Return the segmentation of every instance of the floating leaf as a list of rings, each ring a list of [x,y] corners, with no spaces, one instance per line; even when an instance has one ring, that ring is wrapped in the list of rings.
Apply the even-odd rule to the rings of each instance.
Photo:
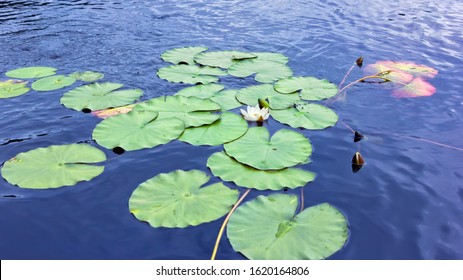
[[[114,108],[108,109],[104,109],[100,110],[92,111],[91,114],[100,118],[106,119],[106,118],[121,114],[125,114],[131,111],[136,104],[131,104],[127,105]]]
[[[312,148],[309,140],[301,134],[297,132],[285,129],[279,130],[273,135],[271,139],[269,133],[265,127],[254,127],[248,129],[247,133],[239,139],[224,145],[225,150],[227,154],[242,163],[261,170],[277,170],[296,165],[307,160],[311,154]]]
[[[215,84],[211,83],[211,84],[192,86],[193,87],[188,87],[177,92],[175,95],[183,96],[188,97],[192,97],[190,96],[197,97],[203,99],[212,97],[216,93],[220,91],[224,88],[224,86],[220,84]]]
[[[394,90],[393,91],[393,96],[400,98],[412,98],[417,97],[430,96],[434,94],[436,92],[436,88],[428,82],[421,78],[414,78],[410,83],[406,84],[405,84]]]
[[[192,84],[206,84],[213,83],[218,81],[218,76],[224,76],[227,74],[223,70],[206,66],[204,67],[199,67],[195,65],[176,65],[172,66],[166,67],[160,69],[157,73],[159,77],[166,80],[170,82],[174,82]]]
[[[162,119],[175,117],[180,119],[185,123],[185,127],[195,127],[207,124],[211,124],[220,118],[220,114],[213,114],[214,111],[220,110],[220,106],[212,101],[207,99],[202,99],[194,97],[172,96],[163,96],[165,97],[154,98],[138,105],[132,110],[139,111],[146,111],[159,112],[160,114],[159,118]]]
[[[239,90],[223,90],[215,94],[209,99],[216,103],[220,105],[220,106],[224,111],[234,109],[242,106],[242,104],[236,100],[236,95],[238,91]]]
[[[42,67],[37,66],[33,67],[28,67],[15,69],[7,72],[6,76],[14,78],[23,79],[29,79],[40,78],[48,76],[55,75],[57,69],[49,67]]]
[[[85,82],[94,82],[103,78],[104,76],[104,74],[99,72],[87,71],[83,72],[75,72],[69,75],[77,80],[79,80]]]
[[[227,112],[222,114],[220,119],[211,124],[198,127],[190,128],[186,129],[179,139],[179,140],[195,145],[210,145],[215,146],[230,142],[242,136],[247,131],[248,127],[247,122],[239,116],[233,113]]]
[[[283,64],[287,64],[289,60],[286,56],[279,53],[263,52],[254,52],[254,53],[257,57],[256,56],[255,60],[267,61],[271,61]]]
[[[316,175],[315,173],[295,168],[287,168],[280,170],[260,170],[244,165],[233,159],[223,152],[219,152],[214,154],[208,159],[207,164],[214,176],[220,177],[224,181],[233,182],[237,185],[242,187],[258,189],[259,190],[280,190],[284,188],[288,188],[292,189],[304,186],[309,182],[315,179]]]
[[[157,112],[133,111],[132,112],[115,116],[104,120],[95,127],[92,135],[98,144],[106,148],[111,149],[118,147],[128,151],[137,150],[145,148],[152,148],[162,144],[165,144],[179,137],[182,133],[184,129],[184,122],[176,118],[160,119]]]
[[[293,195],[276,194],[268,196],[261,196],[240,206],[230,218],[227,228],[227,235],[233,248],[248,258],[254,260],[302,260],[309,259],[313,260],[324,259],[341,249],[347,240],[348,234],[348,227],[347,220],[341,212],[327,203],[316,205],[305,209],[296,216],[297,197]]]
[[[262,60],[255,60],[251,59],[238,62],[234,64],[228,69],[228,73],[233,76],[238,77],[247,77],[256,73],[255,80],[262,83],[272,83],[280,79],[285,78],[292,76],[293,72],[289,67],[284,64],[272,61]]]
[[[4,81],[0,81],[0,99],[3,98],[9,98],[19,96],[24,94],[31,90],[29,89],[31,88],[26,87],[27,82],[19,80],[8,80]]]
[[[379,61],[375,63],[376,67],[380,67],[386,70],[397,70],[405,72],[417,77],[433,78],[439,72],[433,68],[428,66],[405,61]]]
[[[334,111],[327,107],[322,105],[311,103],[307,103],[303,101],[296,103],[294,107],[283,110],[272,110],[271,115],[274,119],[282,123],[287,124],[294,128],[317,129],[323,129],[335,125],[338,120],[338,117]]]
[[[153,227],[183,228],[189,226],[194,226],[215,220],[226,214],[237,200],[238,196],[238,191],[227,188],[222,183],[218,183],[202,187],[201,186],[209,181],[209,177],[205,173],[198,170],[194,170],[186,171],[178,170],[173,172],[160,174],[144,182],[138,186],[132,194],[129,200],[129,208],[131,213],[138,219],[149,223]]]
[[[274,86],[275,90],[278,92],[287,94],[288,93],[292,93],[300,91],[301,99],[306,100],[321,100],[335,96],[337,94],[338,90],[337,86],[324,79],[318,79],[314,77],[291,77],[291,78],[279,80]]]
[[[54,75],[56,76],[51,76],[43,78],[40,79],[34,82],[31,86],[33,90],[38,91],[50,91],[60,89],[71,85],[75,83],[76,79],[75,78],[62,75]]]
[[[377,75],[384,79],[388,82],[396,83],[400,84],[404,84],[408,83],[413,79],[413,75],[404,71],[399,70],[390,68],[380,63],[376,63],[374,64],[370,64],[366,66],[365,65],[364,72],[370,75]]]
[[[2,171],[2,176],[10,183],[23,188],[39,189],[56,188],[64,186],[71,186],[81,181],[88,181],[101,174],[104,170],[104,166],[96,166],[90,164],[101,162],[106,160],[106,156],[103,152],[96,148],[86,144],[71,144],[69,145],[54,145],[44,148],[39,148],[26,152],[20,153],[13,158],[5,162]]]
[[[194,59],[199,64],[213,67],[228,68],[235,62],[244,59],[255,58],[256,56],[255,54],[251,53],[236,51],[218,51],[214,52],[205,52],[197,55]]]
[[[206,47],[184,47],[182,48],[178,48],[166,51],[161,55],[161,57],[165,62],[169,62],[175,64],[186,64],[193,65],[195,64],[194,57],[198,54],[209,49]]]
[[[254,106],[257,104],[259,99],[267,99],[271,109],[285,109],[293,106],[297,102],[301,100],[298,94],[282,94],[274,90],[273,85],[258,85],[256,86],[252,86],[239,90],[238,94],[236,95],[236,99],[240,102],[247,105]]]
[[[95,83],[78,87],[65,93],[61,99],[61,103],[67,107],[76,110],[89,109],[93,111],[126,105],[132,103],[140,97],[143,93],[141,89],[123,90],[115,91],[123,86],[123,84],[113,83],[106,82],[108,83]]]

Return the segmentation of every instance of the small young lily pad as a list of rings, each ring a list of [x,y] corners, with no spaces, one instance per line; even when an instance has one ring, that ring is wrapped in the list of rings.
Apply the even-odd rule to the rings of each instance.
[[[227,227],[227,235],[231,244],[235,250],[241,253],[249,259],[256,260],[317,260],[327,258],[342,248],[348,239],[348,223],[344,215],[334,207],[327,203],[319,204],[305,209],[296,215],[298,199],[295,195],[276,194],[268,196],[261,196],[238,207],[231,217]]]
[[[223,90],[215,94],[209,99],[218,104],[219,104],[223,111],[225,111],[237,108],[242,106],[242,104],[236,100],[236,95],[238,92],[238,90]]]
[[[78,87],[65,93],[61,99],[61,103],[67,107],[76,110],[88,109],[92,110],[98,110],[127,105],[134,102],[136,100],[144,93],[141,89],[123,90],[115,91],[123,86],[123,84],[113,83],[106,82],[108,83],[95,83]]]
[[[218,152],[209,157],[207,164],[214,176],[220,177],[224,181],[233,182],[237,185],[242,187],[258,189],[259,190],[280,190],[286,188],[294,189],[295,188],[304,186],[315,179],[316,175],[315,173],[296,168],[287,168],[280,170],[261,170],[242,164],[230,157],[224,152]]]
[[[209,48],[205,47],[184,47],[182,48],[177,48],[170,50],[164,52],[161,56],[161,57],[165,62],[169,62],[175,64],[186,64],[193,65],[195,64],[194,57],[200,53],[207,50]]]
[[[97,117],[105,119],[107,118],[121,114],[125,114],[131,111],[137,104],[128,104],[130,105],[121,106],[113,108],[108,109],[104,109],[100,110],[92,111],[91,114]]]
[[[253,59],[249,59],[238,62],[229,67],[228,74],[237,77],[247,77],[251,75],[256,74],[255,79],[257,82],[266,83],[272,83],[280,79],[286,78],[292,76],[293,72],[287,65],[280,63],[272,61],[266,60]]]
[[[141,103],[134,107],[133,111],[142,111],[159,112],[160,114],[159,119],[174,117],[180,119],[185,123],[185,127],[195,127],[207,124],[211,124],[220,118],[220,114],[214,114],[214,112],[220,110],[220,106],[212,101],[207,99],[202,99],[195,97],[173,96],[164,96],[149,100],[145,102]]]
[[[51,91],[63,88],[71,85],[75,83],[76,79],[72,77],[61,75],[54,75],[56,76],[51,76],[42,78],[34,82],[31,86],[33,90],[38,91]]]
[[[267,61],[271,61],[283,64],[287,64],[289,60],[286,56],[279,53],[265,52],[254,52],[254,53],[257,57],[254,59],[258,60]]]
[[[255,106],[258,102],[259,99],[268,100],[269,105],[271,109],[285,109],[293,106],[297,102],[301,100],[298,94],[283,94],[275,91],[272,85],[265,84],[265,85],[252,86],[242,89],[237,93],[236,98],[241,103],[251,106]]]
[[[184,122],[176,118],[160,119],[157,112],[137,111],[133,111],[126,114],[117,115],[104,120],[97,125],[94,130],[92,135],[98,144],[106,148],[111,149],[119,147],[125,150],[130,151],[148,148],[152,148],[162,144],[165,144],[179,137],[182,133],[184,129]]]
[[[69,75],[77,80],[79,80],[85,82],[94,82],[103,78],[104,76],[104,74],[99,72],[87,71],[83,72],[75,72]]]
[[[312,153],[312,147],[310,141],[303,135],[295,131],[284,129],[278,131],[270,138],[269,133],[265,127],[252,127],[240,138],[232,142],[225,144],[224,148],[227,154],[242,163],[261,170],[277,170],[296,165],[306,161]]]
[[[214,94],[222,90],[225,87],[223,86],[224,85],[211,83],[211,84],[200,85],[188,87],[177,92],[175,95],[183,96],[188,97],[192,97],[190,96],[197,97],[203,99],[209,98],[213,96],[214,96]]]
[[[106,161],[106,157],[103,152],[96,148],[87,144],[71,144],[69,145],[54,145],[44,148],[39,148],[18,154],[13,158],[5,162],[2,169],[2,176],[10,183],[23,188],[39,189],[56,188],[64,186],[71,186],[81,181],[88,181],[101,174],[104,170],[104,166],[97,166],[91,164]]]
[[[228,74],[220,69],[207,66],[201,67],[194,65],[172,65],[174,66],[164,67],[158,70],[157,75],[161,78],[171,82],[191,84],[206,84],[213,83],[218,81],[218,76],[224,76]]]
[[[178,140],[195,145],[208,145],[215,146],[230,142],[242,136],[247,131],[248,127],[247,122],[242,117],[230,112],[224,112],[220,119],[211,124],[198,127],[187,128]]]
[[[314,77],[290,77],[292,78],[282,79],[275,83],[274,87],[276,91],[287,94],[291,93],[300,92],[301,99],[306,100],[321,100],[335,96],[337,94],[338,90],[337,86],[331,83],[327,80],[322,79],[318,79]]]
[[[202,187],[201,186],[209,181],[209,177],[204,172],[197,170],[186,171],[178,170],[173,172],[160,174],[144,182],[138,186],[132,194],[129,200],[129,208],[131,213],[138,219],[149,223],[153,227],[184,228],[188,226],[194,226],[215,220],[228,213],[238,198],[238,191],[227,188],[222,183],[218,183]]]
[[[48,76],[55,75],[57,70],[56,68],[48,67],[35,66],[33,67],[28,67],[15,69],[7,72],[5,75],[9,77],[21,79],[29,79],[40,78]]]
[[[30,91],[30,90],[31,89],[26,86],[27,82],[26,81],[16,80],[8,80],[4,81],[0,81],[0,99],[3,98],[9,98],[19,96],[24,94]]]
[[[205,65],[213,67],[228,68],[232,65],[237,61],[245,59],[256,58],[257,56],[252,53],[236,51],[218,51],[214,52],[205,52],[198,55],[193,59],[198,63],[202,65]]]
[[[327,107],[322,105],[300,101],[301,102],[296,103],[294,107],[282,110],[271,110],[271,116],[276,120],[282,123],[287,124],[295,128],[302,128],[314,130],[319,129],[324,129],[331,126],[335,125],[338,120],[338,116],[334,111]]]

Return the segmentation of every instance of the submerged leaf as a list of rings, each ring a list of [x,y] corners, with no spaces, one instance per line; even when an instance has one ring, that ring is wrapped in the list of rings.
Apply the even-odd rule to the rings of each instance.
[[[228,69],[228,73],[233,76],[238,77],[247,77],[251,75],[256,74],[255,79],[257,82],[266,83],[272,83],[280,79],[285,78],[292,76],[293,72],[289,67],[284,64],[272,61],[266,60],[253,59],[249,59],[238,62],[234,64]]]
[[[234,182],[237,185],[242,187],[258,189],[259,190],[280,190],[285,188],[289,188],[291,189],[304,186],[309,182],[314,180],[316,176],[316,173],[295,168],[287,168],[280,170],[261,170],[242,164],[228,156],[225,152],[219,152],[214,154],[208,159],[207,164],[214,176],[220,177],[224,181]]]
[[[198,170],[194,170],[186,171],[179,170],[169,173],[162,173],[144,182],[138,186],[132,194],[129,200],[129,208],[131,213],[138,219],[149,223],[153,227],[183,228],[189,226],[194,226],[215,220],[226,214],[237,200],[238,196],[238,191],[227,188],[222,183],[218,183],[202,187],[201,186],[209,181],[209,177],[205,173]]]
[[[75,83],[76,79],[75,78],[62,75],[54,75],[56,76],[51,76],[43,78],[40,79],[34,82],[31,86],[33,90],[38,91],[50,91],[60,89],[71,85]]]
[[[316,205],[305,209],[296,215],[298,201],[297,197],[293,195],[276,194],[268,196],[261,196],[238,207],[230,219],[227,228],[227,235],[233,248],[248,258],[254,260],[315,260],[327,258],[342,248],[347,240],[348,234],[348,226],[346,218],[339,210],[327,203]]]
[[[55,75],[57,70],[56,68],[48,67],[35,66],[33,67],[28,67],[15,69],[7,72],[5,75],[9,77],[21,79],[29,79],[40,78],[48,76]]]
[[[101,162],[106,160],[106,156],[103,152],[96,148],[86,144],[71,144],[69,145],[55,145],[44,148],[39,148],[26,152],[20,153],[13,158],[5,162],[1,172],[3,177],[10,183],[23,188],[39,189],[56,188],[64,186],[71,186],[81,181],[88,181],[101,174],[104,170],[104,166],[96,166],[90,164]]]
[[[333,126],[337,123],[338,119],[337,115],[334,111],[327,107],[322,105],[311,103],[307,103],[303,101],[296,103],[294,107],[282,110],[272,110],[271,114],[274,119],[282,123],[287,124],[294,128],[317,129],[324,129],[328,127]]]
[[[169,62],[175,64],[186,64],[193,65],[195,64],[194,59],[195,56],[200,53],[207,50],[209,48],[205,47],[185,47],[181,48],[177,48],[170,50],[164,52],[161,56],[161,57],[165,62]]]
[[[85,82],[94,82],[103,78],[104,76],[104,74],[99,72],[87,71],[83,72],[75,72],[69,75],[77,80],[79,80]]]
[[[198,55],[193,59],[199,64],[213,67],[228,68],[232,65],[237,61],[245,59],[254,58],[257,56],[252,53],[243,52],[237,51],[218,51],[214,52],[205,52]]]
[[[254,127],[248,129],[245,135],[235,141],[225,144],[224,148],[227,154],[242,163],[261,170],[277,170],[293,166],[306,161],[312,153],[312,147],[309,140],[301,134],[297,132],[285,129],[279,130],[270,138],[269,133],[265,127]]]
[[[301,99],[306,100],[321,100],[329,98],[334,96],[337,94],[338,90],[337,86],[328,81],[329,80],[314,78],[316,77],[293,77],[285,79],[280,80],[274,85],[275,91],[286,94],[295,92],[300,91]]]
[[[188,97],[192,97],[190,96],[197,97],[203,99],[209,98],[213,96],[224,88],[224,86],[220,84],[216,84],[212,83],[211,84],[192,86],[193,87],[188,87],[177,92],[175,95],[183,96]]]
[[[31,89],[26,86],[27,82],[26,81],[18,80],[8,80],[4,81],[0,81],[0,99],[3,98],[9,98],[19,96],[24,94],[30,91],[30,90]]]
[[[173,66],[165,67],[158,70],[157,75],[161,78],[171,82],[191,84],[206,84],[213,83],[218,81],[218,76],[225,76],[226,72],[217,68],[207,66],[203,67],[199,67],[195,65],[175,65]]]
[[[414,78],[412,81],[407,84],[405,84],[394,90],[393,91],[393,96],[400,98],[411,98],[418,97],[429,96],[433,95],[436,91],[436,89],[433,85],[426,81],[422,78]]]
[[[251,86],[240,90],[236,96],[237,100],[242,103],[250,106],[254,106],[258,104],[258,100],[261,99],[268,100],[268,103],[271,109],[285,109],[293,106],[297,102],[301,100],[298,94],[282,94],[274,90],[273,85],[258,85],[256,86]]]
[[[100,118],[106,119],[106,118],[121,114],[125,114],[131,111],[136,104],[131,104],[127,105],[114,108],[92,111],[91,114]]]

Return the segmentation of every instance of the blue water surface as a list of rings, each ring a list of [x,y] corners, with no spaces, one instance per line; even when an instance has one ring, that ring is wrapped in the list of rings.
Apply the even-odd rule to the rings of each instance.
[[[297,76],[314,76],[338,83],[358,56],[363,56],[366,64],[381,60],[411,61],[436,68],[440,73],[430,81],[438,90],[432,97],[397,99],[391,96],[389,89],[375,85],[360,85],[349,89],[346,100],[331,104],[343,122],[365,134],[368,139],[359,146],[353,142],[353,134],[340,122],[334,127],[320,131],[300,131],[311,139],[314,149],[311,163],[301,167],[318,173],[316,180],[305,187],[305,206],[328,202],[340,209],[349,218],[350,236],[346,246],[329,259],[463,259],[463,151],[422,141],[423,139],[463,148],[463,60],[462,47],[463,6],[459,0],[421,1],[417,0],[375,1],[348,0],[330,1],[284,0],[231,1],[219,0],[111,1],[25,1],[0,1],[0,73],[2,80],[6,71],[20,67],[41,65],[55,67],[64,74],[85,70],[102,71],[107,81],[124,83],[129,88],[142,88],[145,92],[143,99],[172,94],[187,86],[169,83],[156,77],[156,70],[166,65],[160,58],[160,53],[172,48],[188,46],[206,46],[213,50],[233,50],[282,53],[290,58],[289,65]],[[91,181],[53,190],[23,190],[0,179],[0,259],[209,259],[223,218],[200,226],[181,229],[154,228],[134,218],[128,211],[128,199],[135,188],[142,182],[158,174],[177,170],[198,169],[210,173],[206,166],[206,158],[223,147],[195,147],[176,140],[168,145],[117,155],[103,148],[110,159],[103,174]],[[31,92],[16,98],[0,99],[0,163],[22,152],[55,144],[86,143],[99,146],[91,140],[92,130],[101,119],[62,107],[59,100],[66,89],[48,92]],[[218,259],[245,259],[235,252],[224,235],[218,253]],[[359,148],[368,164],[357,173],[352,173],[350,160]],[[225,79],[226,86],[235,88],[253,84],[252,80]],[[270,120],[267,126],[273,132],[285,126]],[[272,192],[252,191],[247,199]],[[351,79],[361,77],[361,71],[354,70]],[[299,189],[286,192],[299,194]]]

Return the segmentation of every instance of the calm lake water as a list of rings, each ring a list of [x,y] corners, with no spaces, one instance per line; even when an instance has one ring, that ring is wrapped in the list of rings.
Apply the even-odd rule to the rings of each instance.
[[[366,64],[381,60],[411,61],[436,68],[440,73],[430,81],[438,90],[434,96],[410,99],[395,99],[386,88],[375,85],[360,85],[350,89],[346,100],[332,105],[343,121],[369,138],[359,146],[352,141],[354,135],[341,123],[322,131],[302,131],[313,143],[312,163],[301,167],[318,173],[316,180],[305,188],[305,206],[328,202],[339,208],[349,218],[350,237],[345,247],[330,259],[463,259],[463,151],[440,146],[419,140],[425,139],[463,148],[463,61],[462,46],[463,6],[459,0],[420,1],[416,0],[382,1],[310,1],[302,0],[214,1],[210,0],[180,1],[51,1],[0,1],[0,75],[14,68],[39,65],[56,67],[62,73],[86,70],[102,71],[106,81],[119,82],[131,88],[137,87],[145,90],[144,99],[173,94],[186,86],[169,83],[156,77],[156,70],[166,65],[160,58],[160,53],[172,48],[188,46],[207,46],[212,50],[230,50],[280,52],[290,58],[289,65],[297,76],[315,76],[339,83],[356,58],[362,55]],[[110,159],[103,174],[91,181],[53,190],[23,190],[0,179],[0,259],[209,259],[222,219],[198,226],[181,229],[155,229],[135,219],[128,211],[128,199],[135,188],[142,182],[158,174],[177,170],[199,169],[210,173],[206,166],[206,158],[223,147],[195,147],[175,140],[168,145],[116,155],[104,149]],[[100,120],[90,115],[68,109],[59,104],[59,99],[66,89],[42,93],[31,92],[19,97],[0,100],[0,161],[4,162],[21,152],[54,144],[91,143],[91,131]],[[219,248],[218,259],[244,259],[224,237]],[[350,160],[359,147],[368,164],[357,173],[352,173]],[[251,80],[224,79],[229,88],[251,85]],[[266,126],[272,131],[285,127],[271,120]],[[270,192],[252,191],[247,199]],[[351,78],[358,78],[362,73],[357,70]],[[287,191],[298,194],[300,189]]]

